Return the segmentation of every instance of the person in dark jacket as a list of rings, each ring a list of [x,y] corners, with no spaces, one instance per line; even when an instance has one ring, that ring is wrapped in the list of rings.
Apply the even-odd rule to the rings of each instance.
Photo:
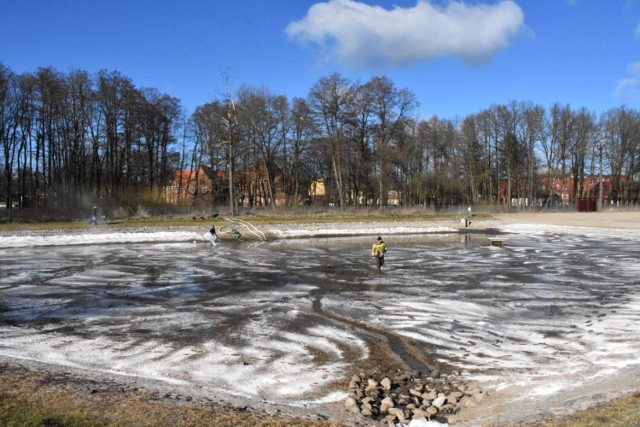
[[[212,236],[213,241],[217,241],[218,240],[218,236],[217,236],[215,227],[216,226],[212,225],[209,231],[209,232]]]

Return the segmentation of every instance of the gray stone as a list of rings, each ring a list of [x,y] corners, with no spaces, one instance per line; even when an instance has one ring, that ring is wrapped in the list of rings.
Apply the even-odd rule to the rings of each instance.
[[[387,397],[383,399],[382,400],[380,404],[380,410],[382,414],[384,414],[388,413],[388,409],[392,408],[396,405],[391,397]]]
[[[426,410],[426,413],[430,415],[428,416],[433,416],[437,414],[438,413],[438,409],[437,408],[433,406],[429,406]]]
[[[410,389],[409,391],[410,395],[414,396],[415,397],[421,397],[422,393],[419,391],[414,389]]]
[[[387,377],[386,377],[381,381],[380,385],[386,390],[391,390],[391,380]]]
[[[388,412],[390,415],[394,415],[402,424],[405,420],[405,415],[403,410],[399,408],[397,408],[393,407],[395,408],[390,408],[389,407]]]
[[[455,398],[459,400],[464,394],[462,392],[458,391],[453,391],[455,392],[451,392],[449,396]]]
[[[359,382],[357,382],[352,379],[348,387],[350,390],[354,390],[358,388],[359,386]]]
[[[371,409],[369,408],[363,408],[360,412],[363,416],[367,417],[371,417],[373,415]]]
[[[376,390],[378,389],[369,389],[368,391],[367,389],[366,395],[374,400],[378,400],[380,396],[378,391]]]
[[[377,420],[379,427],[388,421],[403,422],[421,417],[429,419],[438,414],[447,414],[448,418],[466,405],[470,407],[476,406],[482,400],[486,394],[479,390],[478,385],[467,382],[469,378],[461,378],[458,372],[446,373],[434,366],[429,366],[430,372],[424,374],[418,371],[406,371],[391,369],[378,369],[352,376],[348,390],[351,401],[344,403],[349,410]]]
[[[440,408],[445,404],[446,400],[446,399],[444,396],[440,396],[433,400],[432,405],[436,407],[436,408]]]
[[[428,393],[426,393],[422,395],[423,400],[427,400],[431,401],[437,398],[437,392],[434,390],[432,390]]]
[[[354,398],[350,397],[345,400],[345,406],[350,412],[357,413],[359,412],[359,410],[357,402]]]
[[[425,419],[429,417],[425,411],[419,408],[412,410],[413,415],[412,419],[414,420]]]
[[[455,407],[454,405],[450,403],[447,403],[441,407],[440,410],[445,412],[448,411],[452,411],[456,408]]]

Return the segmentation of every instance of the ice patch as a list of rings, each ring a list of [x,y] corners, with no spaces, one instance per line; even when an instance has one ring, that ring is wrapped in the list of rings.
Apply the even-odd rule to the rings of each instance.
[[[52,246],[85,245],[121,243],[160,242],[177,242],[204,241],[203,235],[196,232],[148,232],[130,233],[118,232],[116,233],[92,234],[74,234],[46,236],[0,236],[0,247],[14,247],[18,248],[23,247]]]

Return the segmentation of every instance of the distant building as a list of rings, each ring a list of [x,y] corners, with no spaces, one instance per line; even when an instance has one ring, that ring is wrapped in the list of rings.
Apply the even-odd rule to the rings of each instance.
[[[235,191],[239,198],[239,204],[244,207],[263,206],[285,206],[287,202],[286,192],[283,173],[279,170],[275,171],[273,178],[273,192],[270,196],[267,179],[267,175],[263,162],[258,169],[252,168],[246,168],[236,174],[235,185]]]
[[[214,172],[212,168],[202,165],[193,170],[180,170],[175,172],[170,186],[165,187],[164,192],[164,197],[167,202],[174,204],[178,204],[182,202],[192,203],[197,202],[211,202],[213,195],[214,180],[221,181],[221,172]]]
[[[554,206],[568,206],[576,204],[578,200],[589,199],[598,199],[600,183],[599,176],[587,176],[582,179],[574,187],[575,181],[571,176],[560,177],[556,177],[548,175],[538,177],[536,190],[534,194],[534,200],[529,200],[528,196],[519,194],[519,189],[525,188],[524,182],[512,183],[512,189],[510,197],[507,194],[507,181],[503,179],[500,183],[500,195],[502,201],[513,207],[524,207],[537,206],[539,207],[547,205]],[[610,176],[603,176],[602,180],[603,194],[603,204],[609,204],[609,202],[612,186],[612,180]],[[577,198],[574,191],[577,191]]]
[[[164,197],[167,202],[173,204],[186,203],[190,204],[217,205],[228,203],[229,192],[228,185],[228,172],[223,170],[215,170],[201,164],[195,170],[180,170],[175,172],[170,186],[164,188]],[[262,169],[245,169],[235,173],[234,188],[239,206],[247,207],[258,206],[271,206],[272,202],[269,194],[266,175]],[[273,201],[277,207],[287,204],[282,172],[277,172],[274,178]]]
[[[320,206],[325,204],[326,200],[326,188],[325,183],[323,179],[312,180],[309,186],[308,195],[308,205]]]
[[[390,190],[387,194],[387,205],[390,206],[400,206],[401,203],[400,192],[395,190]]]

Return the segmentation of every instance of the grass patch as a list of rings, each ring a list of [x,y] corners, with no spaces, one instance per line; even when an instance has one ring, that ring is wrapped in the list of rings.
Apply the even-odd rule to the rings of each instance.
[[[97,419],[90,419],[86,415],[78,414],[63,413],[60,409],[37,407],[27,402],[13,397],[6,394],[0,393],[0,425],[7,427],[98,427],[109,425]]]
[[[236,427],[251,426],[280,427],[341,427],[338,423],[290,417],[279,417],[238,408],[210,403],[193,403],[163,399],[157,395],[146,390],[110,383],[106,384],[55,374],[18,368],[11,368],[4,364],[0,378],[0,425],[7,427],[129,427],[200,426],[204,427],[223,426]]]
[[[640,392],[636,392],[586,410],[568,417],[544,419],[538,423],[527,425],[529,427],[636,427],[640,426]]]

